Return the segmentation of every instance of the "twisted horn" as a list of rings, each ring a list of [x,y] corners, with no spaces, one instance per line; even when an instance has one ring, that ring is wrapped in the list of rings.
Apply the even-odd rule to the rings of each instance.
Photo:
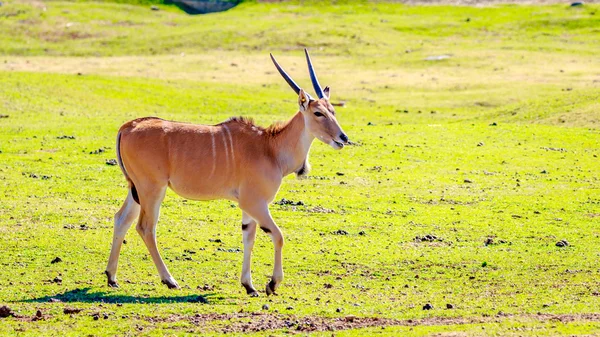
[[[294,81],[285,71],[278,63],[272,54],[270,52],[270,56],[275,66],[281,75],[290,86],[296,93],[297,94],[299,94],[301,88],[297,85]],[[311,99],[310,94],[309,96],[307,92],[306,94],[310,100]]]
[[[312,64],[309,54],[306,48],[304,49],[306,56],[306,58],[310,75],[313,86],[314,89],[317,95],[320,99],[324,97],[324,92],[319,83],[313,67]]]

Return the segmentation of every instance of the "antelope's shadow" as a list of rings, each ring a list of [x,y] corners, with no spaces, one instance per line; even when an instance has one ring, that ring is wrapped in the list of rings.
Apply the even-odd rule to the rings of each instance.
[[[169,303],[199,303],[208,304],[221,301],[225,298],[218,294],[212,293],[197,295],[173,296],[158,296],[154,297],[148,296],[136,296],[113,294],[109,292],[99,291],[92,292],[90,288],[78,288],[54,295],[40,297],[32,299],[24,300],[21,302],[51,302],[84,303],[124,303],[146,304]]]

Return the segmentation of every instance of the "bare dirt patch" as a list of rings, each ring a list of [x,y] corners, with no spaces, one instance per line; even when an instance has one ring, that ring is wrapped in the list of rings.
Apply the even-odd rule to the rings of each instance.
[[[542,322],[551,321],[559,321],[563,323],[577,321],[587,321],[600,322],[600,313],[580,314],[548,314],[526,315],[513,315],[501,314],[491,317],[474,317],[466,318],[432,317],[420,319],[399,320],[387,318],[346,316],[342,317],[326,317],[312,316],[298,317],[294,315],[289,315],[265,313],[244,313],[222,314],[209,313],[211,314],[197,314],[193,316],[177,315],[171,315],[165,318],[142,318],[150,322],[174,322],[187,321],[196,326],[225,333],[256,332],[276,330],[284,330],[302,332],[333,331],[373,327],[404,326],[456,325],[489,323],[512,319],[517,320],[534,320]]]

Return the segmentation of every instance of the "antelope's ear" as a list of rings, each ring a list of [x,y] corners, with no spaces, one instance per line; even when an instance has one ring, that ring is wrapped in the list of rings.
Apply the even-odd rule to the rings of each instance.
[[[310,100],[310,99],[303,89],[300,89],[298,100],[299,107],[301,112],[305,112],[308,108]]]
[[[328,86],[326,86],[323,91],[325,97],[329,100],[330,96],[330,87]]]

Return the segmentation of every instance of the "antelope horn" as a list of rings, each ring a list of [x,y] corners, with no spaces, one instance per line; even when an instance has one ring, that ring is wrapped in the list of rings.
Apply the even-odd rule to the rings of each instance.
[[[306,58],[310,75],[313,86],[314,89],[317,95],[320,99],[324,97],[324,92],[319,83],[316,75],[308,52],[307,49],[304,49],[306,56]]]
[[[301,88],[297,85],[294,81],[285,71],[278,63],[272,54],[270,52],[270,56],[275,66],[281,75],[290,86],[296,93],[297,94],[299,94]],[[306,93],[309,99],[312,99],[308,93]]]

